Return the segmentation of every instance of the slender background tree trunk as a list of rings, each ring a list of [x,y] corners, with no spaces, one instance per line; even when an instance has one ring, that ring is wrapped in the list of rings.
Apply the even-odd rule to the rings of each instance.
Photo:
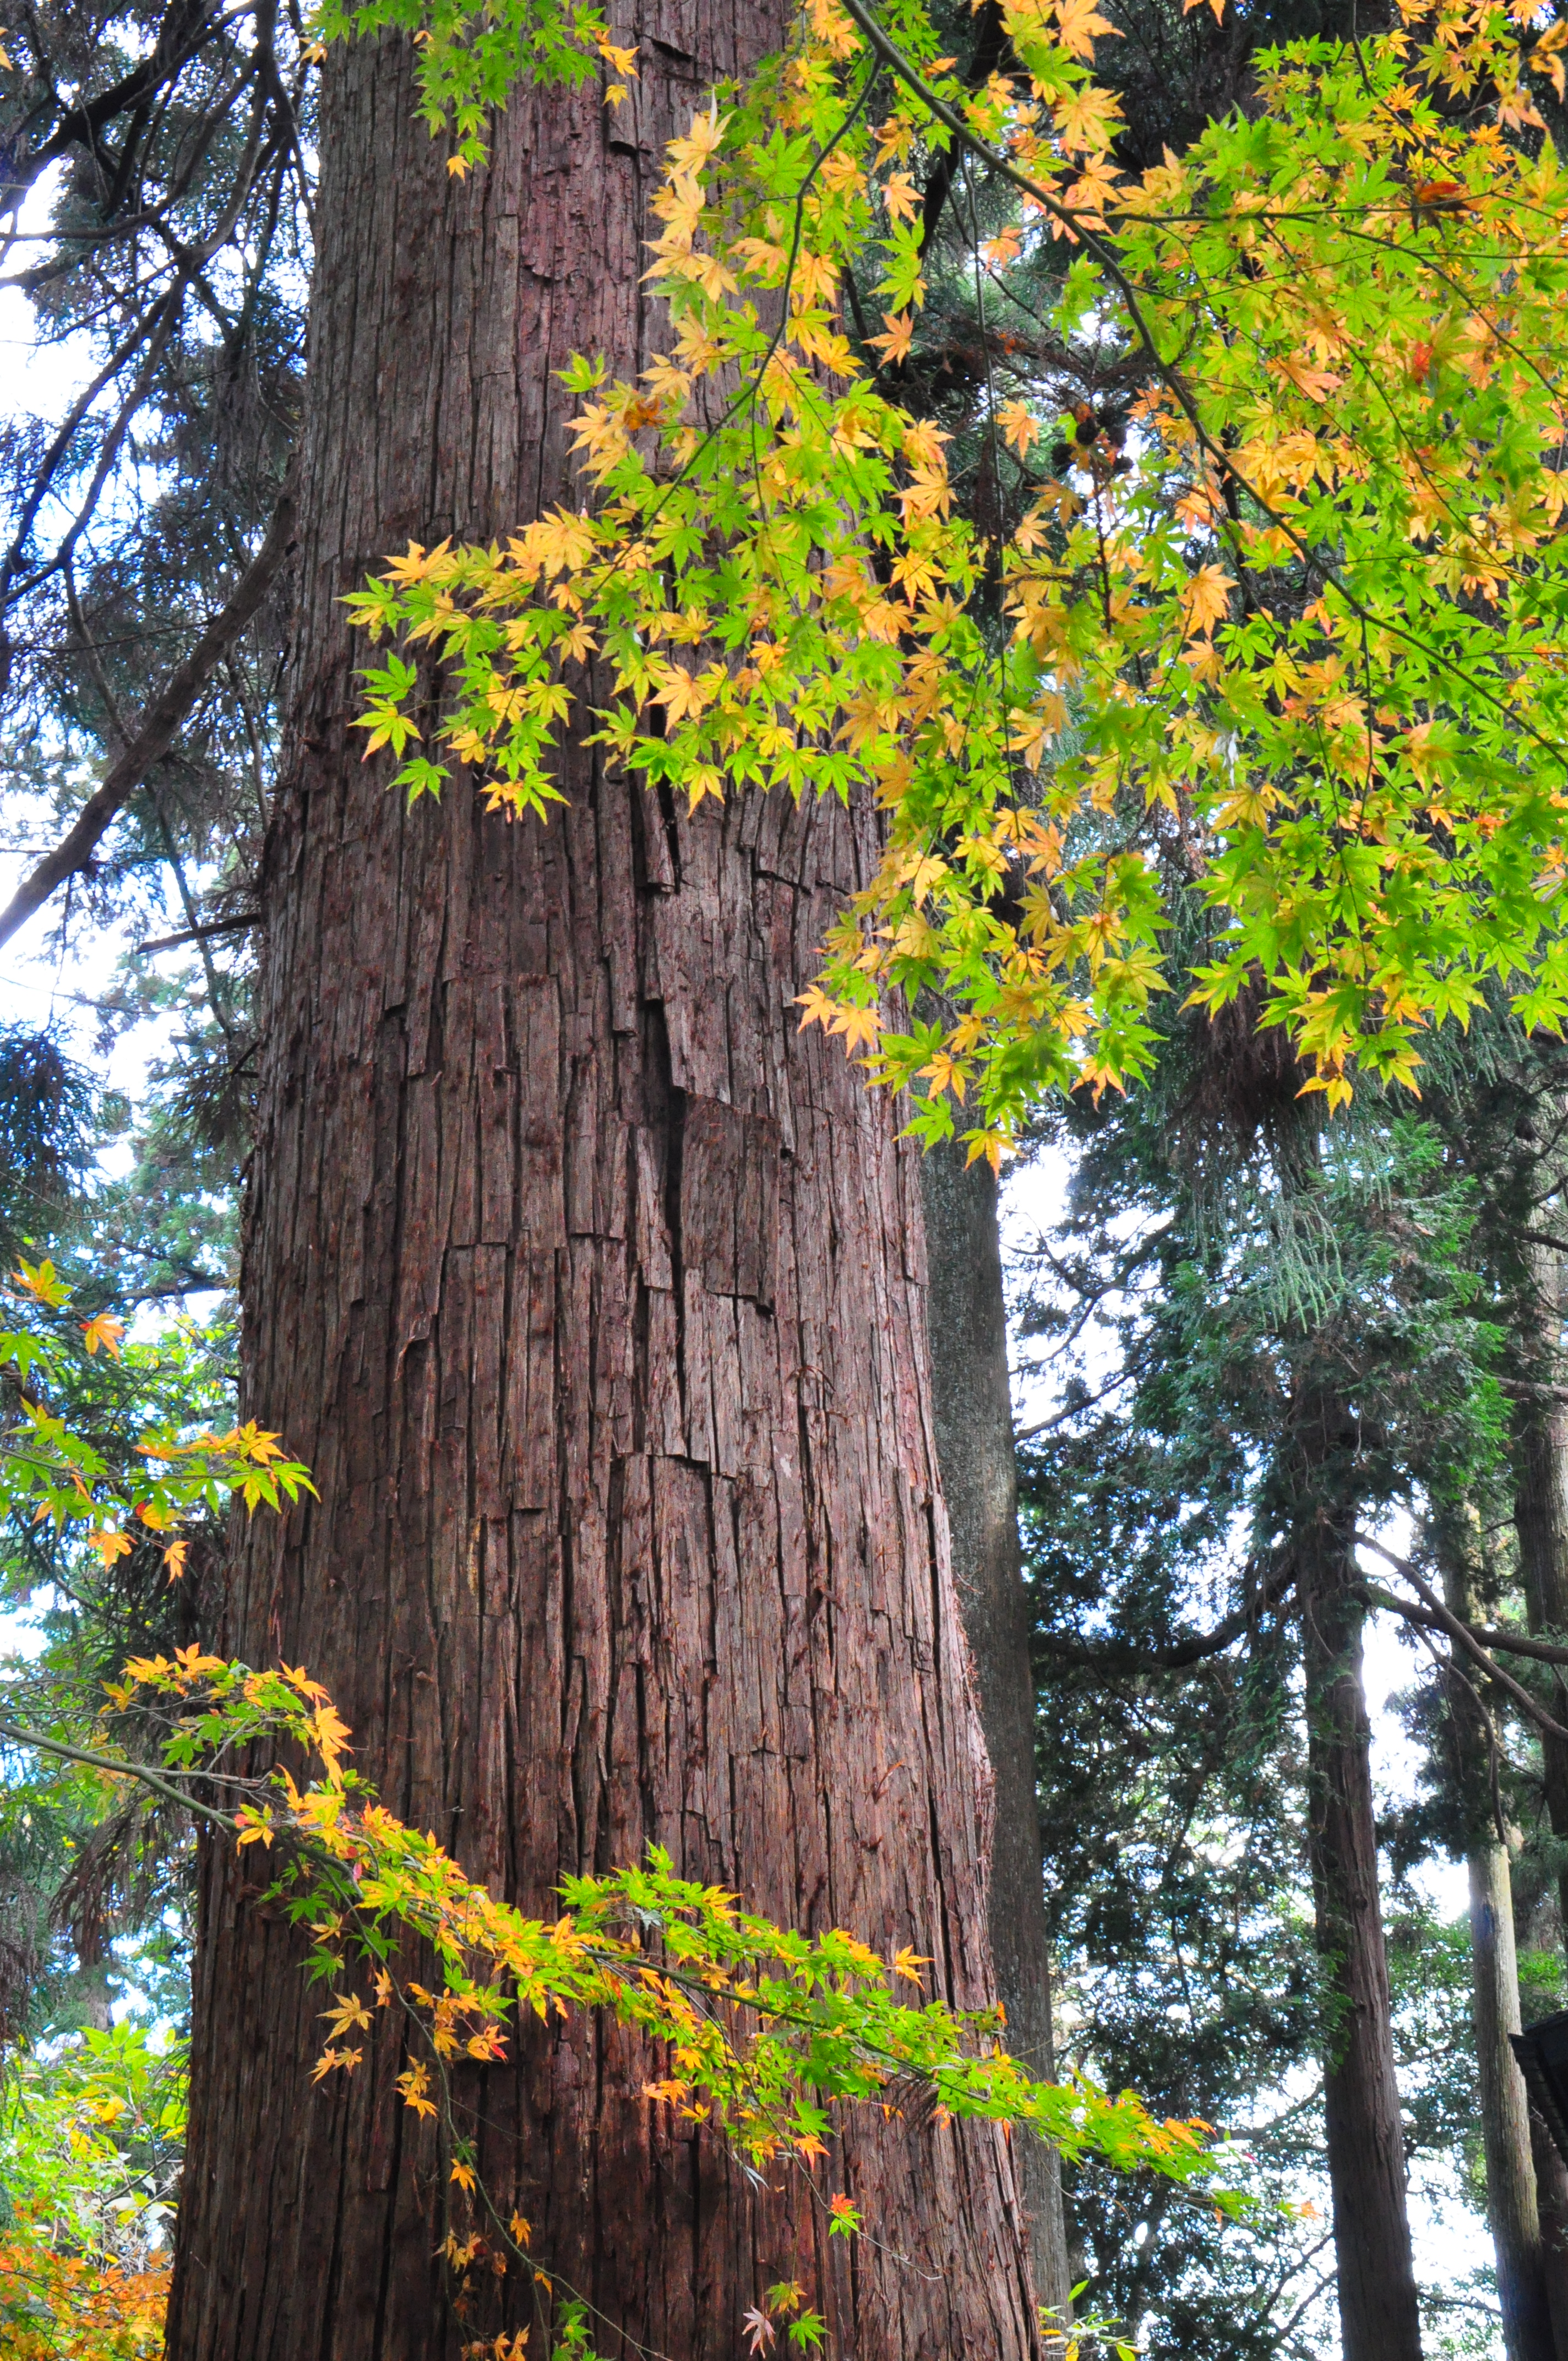
[[[1407,2209],[1407,2173],[1392,2042],[1388,1976],[1381,1913],[1368,1722],[1362,1680],[1362,1608],[1354,1597],[1354,1517],[1335,1510],[1336,1470],[1346,1455],[1349,1422],[1345,1407],[1332,1392],[1308,1396],[1298,1425],[1297,1523],[1294,1541],[1302,1624],[1309,1748],[1309,1829],[1318,1951],[1324,2006],[1325,2122],[1344,2361],[1420,2361],[1421,2339]]]
[[[1461,1808],[1465,1816],[1475,2032],[1489,2225],[1493,2240],[1504,2339],[1509,2361],[1556,2361],[1532,2157],[1528,2094],[1508,2037],[1521,2027],[1509,1855],[1497,1825],[1488,1738],[1483,1706],[1456,1680],[1450,1685],[1450,1720],[1455,1741]],[[1435,1521],[1446,1603],[1466,1623],[1480,1620],[1474,1576],[1475,1520],[1453,1513]]]
[[[1034,1685],[1017,1518],[1017,1488],[996,1181],[986,1162],[966,1166],[962,1146],[947,1142],[924,1157],[921,1174],[928,1267],[933,1405],[941,1481],[949,1520],[955,1577],[995,1787],[989,1918],[998,1994],[1006,2008],[1012,2051],[1044,2078],[1054,2074],[1049,1959],[1036,1786]],[[1062,2314],[1071,2290],[1058,2157],[1044,2144],[1029,2143],[1017,2157],[1036,2297]]]
[[[1556,2352],[1541,2244],[1528,2097],[1507,2037],[1521,2027],[1508,1854],[1503,1843],[1477,1839],[1467,1859],[1475,2026],[1487,2193],[1487,2215],[1495,2247],[1500,2311],[1508,2361],[1553,2361]]]
[[[1568,1638],[1568,1405],[1552,1399],[1549,1389],[1562,1384],[1562,1259],[1549,1247],[1530,1250],[1527,1261],[1523,1377],[1541,1390],[1521,1398],[1515,1413],[1516,1532],[1530,1629],[1536,1633]],[[1554,1836],[1568,1841],[1568,1743],[1543,1733],[1541,1740],[1548,1814]],[[1564,1938],[1568,1941],[1568,1872],[1560,1877],[1560,1903]],[[1567,1693],[1559,1681],[1559,1719]]]
[[[473,1877],[543,1912],[563,1872],[637,1861],[652,1841],[784,1920],[930,1954],[929,1988],[968,2005],[991,1996],[983,1883],[991,1795],[938,1499],[928,1385],[917,1160],[836,1045],[798,1030],[795,1006],[832,911],[874,858],[870,815],[742,796],[690,822],[575,751],[550,827],[485,817],[467,777],[410,812],[360,753],[343,594],[406,540],[499,534],[570,492],[559,370],[576,349],[634,370],[665,337],[639,290],[645,209],[663,140],[781,27],[773,12],[650,0],[635,99],[609,119],[599,91],[518,97],[495,131],[492,165],[459,189],[412,115],[408,51],[400,42],[334,50],[326,69],[291,730],[269,857],[265,1064],[245,1265],[246,1411],[282,1429],[317,1474],[321,1505],[249,1528],[233,1571],[219,1644],[253,1661],[302,1661],[330,1686],[389,1806],[454,1847]],[[599,2348],[731,2359],[768,2283],[799,2278],[844,2356],[1027,2356],[1035,2343],[1011,2156],[998,2134],[866,2114],[805,2187],[782,2166],[762,2182],[640,2092],[656,2060],[612,2026],[525,2027],[507,2068],[466,2069],[485,2184],[531,2219],[537,2256],[593,2303]],[[356,2075],[310,2087],[323,1995],[229,1854],[204,1864],[189,2151],[170,2331],[170,2361],[433,2361],[460,2349],[437,2261],[444,2180],[433,2136],[400,2104],[400,2030],[383,2014]],[[825,2198],[844,2188],[862,2202],[874,2240],[827,2241]]]

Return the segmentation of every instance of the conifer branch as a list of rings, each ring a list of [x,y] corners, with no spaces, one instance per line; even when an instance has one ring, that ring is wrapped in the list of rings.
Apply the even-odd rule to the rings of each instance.
[[[4,945],[67,879],[85,869],[112,822],[167,752],[195,702],[225,654],[267,597],[293,540],[295,508],[291,491],[286,489],[277,504],[266,538],[221,612],[208,625],[195,647],[146,709],[139,725],[62,840],[35,866],[0,916],[0,946]]]

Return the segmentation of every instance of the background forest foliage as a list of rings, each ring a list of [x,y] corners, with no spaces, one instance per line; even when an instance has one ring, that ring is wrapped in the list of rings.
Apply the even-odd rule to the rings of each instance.
[[[1427,1048],[1420,1098],[1370,1080],[1330,1122],[1283,1032],[1255,1030],[1247,998],[1212,1016],[1166,1003],[1135,1092],[1075,1090],[1032,1118],[1013,1196],[1024,1561],[1034,1631],[1039,1801],[1061,2065],[1241,2138],[1264,2191],[1310,2210],[1235,2224],[1169,2183],[1069,2168],[1067,2228],[1087,2303],[1150,2356],[1312,2356],[1334,2349],[1321,2081],[1339,2034],[1313,1932],[1302,1618],[1288,1536],[1325,1504],[1393,1555],[1360,1552],[1357,1604],[1399,1621],[1410,1641],[1402,1716],[1417,1775],[1389,1783],[1378,1829],[1404,2138],[1417,2187],[1469,2231],[1419,2249],[1429,2351],[1494,2354],[1498,2345],[1470,1926],[1432,1904],[1434,1864],[1507,1864],[1526,2021],[1563,2004],[1568,1927],[1568,1519],[1541,1466],[1568,1459],[1563,1334],[1568,1052],[1519,1023],[1500,987]],[[11,538],[0,564],[0,711],[7,821],[27,857],[82,821],[155,693],[228,596],[281,496],[299,415],[311,239],[314,82],[297,11],[61,4],[19,13],[0,91],[6,301],[29,305],[38,366],[13,385],[0,438]],[[175,736],[49,913],[71,1016],[0,1032],[0,1238],[7,1268],[53,1262],[70,1322],[126,1321],[127,1345],[61,1362],[53,1405],[114,1459],[160,1422],[231,1424],[238,1208],[254,1108],[253,933],[288,653],[283,588],[266,583]],[[102,2361],[156,2351],[181,2139],[195,1844],[192,1817],[98,1773],[13,1746],[0,1793],[0,2341],[21,2360]],[[1147,371],[1138,354],[1066,347],[1055,327],[1062,248],[1006,244],[1014,195],[1000,176],[933,147],[910,159],[925,302],[884,371],[900,404],[946,434],[954,509],[981,536],[1007,534],[1039,484],[1000,453],[994,420],[1008,402],[1060,423],[1048,474],[1117,467]],[[223,1537],[216,1515],[197,1520],[178,1583],[150,1531],[116,1554],[18,1514],[0,1532],[0,1597],[27,1634],[5,1672],[0,1718],[82,1746],[104,1738],[104,1684],[203,1634]],[[1142,171],[1255,99],[1258,53],[1275,42],[1354,35],[1354,6],[1106,0],[1093,72],[1121,101],[1116,160]],[[971,91],[1004,65],[1003,20],[987,5],[938,15]],[[1168,883],[1185,965],[1201,964],[1212,921],[1173,833]],[[1344,1406],[1331,1470],[1306,1466],[1292,1408],[1312,1388]],[[158,1043],[135,1104],[96,1079],[119,1040]],[[1511,1686],[1454,1641],[1453,1620],[1543,1649],[1506,1657]],[[106,1726],[127,1758],[149,1760],[154,1740],[128,1711]],[[1561,131],[1549,79],[1539,93],[1545,140]]]

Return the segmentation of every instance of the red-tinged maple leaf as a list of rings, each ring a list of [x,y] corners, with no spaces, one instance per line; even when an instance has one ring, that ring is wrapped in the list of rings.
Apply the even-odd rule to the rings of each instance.
[[[82,1323],[82,1331],[89,1356],[94,1356],[101,1346],[108,1352],[110,1357],[117,1360],[120,1356],[120,1344],[125,1333],[125,1323],[106,1312],[94,1316],[91,1321]]]
[[[762,2353],[776,2342],[776,2330],[773,2324],[760,2309],[753,2307],[744,2312],[742,2323],[749,2334],[749,2349],[753,2355]]]

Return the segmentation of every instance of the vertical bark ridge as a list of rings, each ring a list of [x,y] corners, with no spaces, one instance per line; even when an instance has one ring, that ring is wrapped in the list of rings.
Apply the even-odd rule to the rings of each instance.
[[[931,1953],[936,1990],[962,2005],[990,1997],[983,1866],[991,1793],[936,1498],[916,1159],[837,1048],[795,1021],[830,914],[875,858],[870,814],[742,797],[685,819],[572,749],[550,826],[485,816],[466,778],[411,811],[359,754],[344,594],[408,538],[490,537],[570,492],[559,369],[576,348],[635,369],[659,337],[638,288],[643,210],[660,147],[713,82],[779,32],[774,16],[650,0],[630,124],[606,127],[600,92],[520,95],[494,132],[492,165],[459,190],[411,113],[407,49],[389,42],[336,52],[326,71],[291,732],[269,860],[262,1109],[246,1245],[246,1405],[312,1462],[321,1501],[244,1534],[216,1643],[252,1661],[302,1661],[328,1684],[389,1806],[445,1842],[492,1891],[548,1912],[562,1873],[641,1859],[650,1842],[783,1920]],[[857,2121],[817,2182],[853,2191],[879,2243],[828,2242],[822,2202],[748,2180],[707,2137],[640,2096],[655,2060],[612,2026],[522,2030],[511,2066],[464,2071],[481,2118],[478,2169],[500,2206],[529,2216],[538,2254],[647,2352],[728,2357],[769,2280],[801,2278],[845,2356],[1026,2356],[1034,2340],[1010,2156],[991,2132]],[[357,2074],[309,2087],[322,1996],[232,1856],[206,1858],[193,2041],[193,2115],[168,2344],[171,2361],[435,2361],[461,2345],[434,2257],[444,2197],[434,2141],[399,2103],[400,2031],[380,2017]]]

